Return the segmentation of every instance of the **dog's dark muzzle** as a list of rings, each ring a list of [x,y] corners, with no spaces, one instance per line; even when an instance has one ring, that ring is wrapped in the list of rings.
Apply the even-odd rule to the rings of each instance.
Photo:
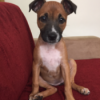
[[[57,37],[57,34],[55,33],[49,33],[48,36],[48,40],[52,41],[56,41]]]
[[[59,24],[55,24],[50,22],[47,24],[46,25],[44,28],[44,29],[41,30],[41,36],[44,41],[50,43],[55,43],[59,42],[62,37],[62,31],[61,31],[59,26],[57,25]]]
[[[57,33],[53,32],[51,33],[41,33],[41,36],[44,41],[50,43],[56,43],[60,41],[62,37],[62,34]]]

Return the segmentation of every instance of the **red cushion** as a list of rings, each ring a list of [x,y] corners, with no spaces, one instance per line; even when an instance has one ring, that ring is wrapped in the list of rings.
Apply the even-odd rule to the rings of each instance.
[[[32,62],[33,58],[32,60],[34,45],[34,44],[30,30],[26,20],[20,9],[16,6],[12,4],[8,3],[0,3],[0,100],[19,100],[19,98],[27,83],[31,73]]]
[[[77,73],[75,79],[76,83],[80,85],[84,86],[90,89],[91,93],[89,94],[91,95],[85,96],[81,94],[76,91],[73,90],[73,95],[74,93],[75,100],[100,100],[99,94],[100,92],[100,71],[99,73],[100,69],[100,59],[92,59],[90,60],[78,60],[76,61],[78,66]],[[43,99],[45,100],[65,100],[64,93],[64,87],[62,84],[61,86],[57,86],[58,90],[55,94],[46,98]],[[22,97],[21,95],[20,100],[28,100],[28,97],[31,92],[31,76],[30,79],[24,91],[23,92]],[[42,88],[40,88],[40,91],[45,90]]]

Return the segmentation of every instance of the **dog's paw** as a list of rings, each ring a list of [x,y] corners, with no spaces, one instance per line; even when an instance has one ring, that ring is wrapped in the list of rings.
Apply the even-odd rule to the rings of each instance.
[[[81,91],[82,94],[85,95],[89,95],[90,93],[89,89],[87,88],[83,88]]]
[[[31,95],[29,96],[29,100],[42,100],[43,98],[43,96],[41,96],[37,94],[38,95],[33,95],[35,96]]]

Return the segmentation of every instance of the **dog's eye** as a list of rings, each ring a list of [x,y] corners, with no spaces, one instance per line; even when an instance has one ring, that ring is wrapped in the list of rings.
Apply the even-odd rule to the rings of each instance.
[[[59,21],[60,24],[62,24],[66,21],[65,20],[64,18],[60,18]]]
[[[46,16],[43,16],[39,19],[43,22],[46,22],[47,20]]]
[[[63,15],[59,14],[58,19],[59,23],[62,24],[67,21],[61,16]]]
[[[47,12],[45,15],[40,17],[39,20],[43,22],[46,22],[48,17]]]

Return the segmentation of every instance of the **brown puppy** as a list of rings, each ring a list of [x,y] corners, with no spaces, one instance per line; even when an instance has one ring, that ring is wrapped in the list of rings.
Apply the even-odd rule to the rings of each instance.
[[[29,100],[42,100],[42,98],[49,96],[53,94],[57,91],[57,88],[53,87],[54,86],[64,83],[65,86],[64,87],[65,92],[66,100],[75,100],[72,93],[72,88],[85,95],[87,95],[91,92],[88,89],[81,86],[75,84],[74,79],[77,69],[77,67],[76,62],[72,59],[68,60],[67,56],[67,52],[65,43],[62,36],[62,33],[65,28],[67,21],[67,16],[73,12],[77,12],[76,11],[77,6],[69,0],[62,0],[62,2],[60,3],[52,1],[48,2],[47,2],[44,0],[34,0],[29,6],[31,11],[31,9],[37,13],[37,23],[40,30],[40,35],[37,42],[34,50],[33,59],[34,59],[33,63],[32,72],[33,70],[32,87],[32,92],[29,97]],[[39,92],[39,86],[45,88],[46,88],[46,90],[42,92]]]

